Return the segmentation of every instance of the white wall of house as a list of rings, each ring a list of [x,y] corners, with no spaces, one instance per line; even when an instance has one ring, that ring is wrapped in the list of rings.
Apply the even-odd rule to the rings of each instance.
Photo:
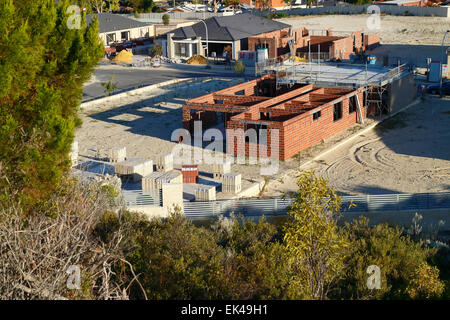
[[[108,40],[109,39],[115,39],[116,42],[120,42],[124,41],[123,35],[124,36],[126,35],[121,33],[127,33],[126,37],[128,37],[128,40],[132,39],[148,37],[153,37],[154,35],[154,28],[151,24],[150,26],[121,30],[103,33],[100,33],[100,37],[104,43],[105,45],[109,45]]]

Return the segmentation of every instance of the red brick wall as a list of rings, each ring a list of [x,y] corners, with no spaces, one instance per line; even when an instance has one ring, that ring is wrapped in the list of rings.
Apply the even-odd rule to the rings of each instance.
[[[299,28],[293,29],[292,33],[292,37],[289,36],[289,28],[286,28],[254,36],[248,38],[248,50],[252,51],[256,51],[256,45],[261,44],[268,43],[269,58],[274,58],[289,51],[288,40],[293,39],[294,41],[294,52],[298,47],[302,47],[306,45],[309,38],[308,31],[304,28]],[[301,35],[305,32],[305,36]]]
[[[374,34],[370,34],[364,35],[364,48],[367,49],[372,49],[380,45],[380,34],[378,33]]]
[[[279,156],[282,161],[290,158],[299,152],[304,150],[341,131],[358,122],[358,111],[349,114],[349,98],[342,100],[342,118],[334,123],[333,118],[333,114],[334,108],[333,104],[327,104],[321,106],[315,110],[312,110],[289,121],[289,124],[284,126],[283,134],[280,137],[280,145],[284,145],[283,152],[283,157]],[[314,120],[312,115],[317,109],[321,109],[321,116],[318,120]],[[361,105],[362,105],[363,93],[358,93]],[[363,116],[365,119],[364,109],[362,107]]]
[[[351,54],[353,53],[353,38],[351,37],[347,37],[342,39],[334,40],[332,45],[330,47],[330,58],[339,59],[349,59]]]
[[[271,152],[270,129],[278,128],[279,132],[279,160],[286,160],[300,152],[345,129],[358,122],[358,111],[349,114],[349,97],[352,93],[344,96],[342,103],[342,118],[334,123],[333,116],[334,104],[327,103],[305,113],[292,118],[284,122],[271,122],[269,128],[267,148],[270,156]],[[241,143],[245,140],[244,135],[244,124],[237,121],[238,117],[244,119],[247,117],[240,115],[235,117],[227,123],[227,129],[242,129],[242,131],[237,131],[227,132],[227,152],[238,156],[238,148],[245,148],[245,157],[256,154],[259,158],[259,152],[264,152],[265,149],[259,150],[257,145],[250,143]],[[270,110],[271,117],[288,114],[286,110],[273,108],[261,108],[257,111],[263,111]],[[317,120],[313,120],[312,114],[319,109],[321,110],[321,117]],[[341,89],[327,89],[327,94],[340,93]],[[359,100],[361,105],[363,101],[363,93],[358,93]],[[362,108],[363,117],[366,117],[364,108]],[[264,148],[266,146],[259,146]]]

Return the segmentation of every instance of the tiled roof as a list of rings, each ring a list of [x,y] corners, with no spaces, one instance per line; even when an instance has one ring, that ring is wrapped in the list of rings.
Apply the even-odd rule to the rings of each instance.
[[[102,33],[117,31],[121,30],[125,30],[142,27],[145,27],[149,25],[149,23],[145,23],[131,19],[122,15],[117,14],[105,13],[99,14],[90,14],[86,15],[86,18],[88,25],[92,22],[93,17],[97,17],[99,24],[99,32]]]
[[[235,41],[263,33],[279,30],[290,26],[290,25],[258,16],[248,13],[245,13],[228,16],[218,17],[214,17],[204,20],[208,28],[208,40],[227,41]],[[174,34],[173,38],[180,39],[192,38],[198,36],[206,40],[206,32],[204,24],[201,21],[191,26],[185,27],[181,27],[169,32]]]

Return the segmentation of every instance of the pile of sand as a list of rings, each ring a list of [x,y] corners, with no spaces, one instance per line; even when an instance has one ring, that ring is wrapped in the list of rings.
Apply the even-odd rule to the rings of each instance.
[[[308,59],[299,57],[297,56],[292,56],[294,57],[290,57],[291,62],[292,61],[294,60],[296,62],[308,62]]]
[[[186,64],[197,65],[207,64],[206,63],[206,58],[200,55],[196,54],[195,54],[186,61]]]
[[[123,50],[119,52],[114,59],[111,60],[114,62],[122,62],[131,63],[132,61],[133,54],[130,52],[126,50]]]

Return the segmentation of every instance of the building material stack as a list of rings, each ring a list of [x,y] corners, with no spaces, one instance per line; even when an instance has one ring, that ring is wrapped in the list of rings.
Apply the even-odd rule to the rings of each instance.
[[[114,147],[110,149],[109,150],[109,155],[108,153],[109,162],[118,163],[118,162],[122,162],[126,160],[126,147]]]
[[[233,173],[227,173],[222,176],[222,192],[225,193],[230,193],[235,194],[240,192],[242,188],[242,183],[241,174]]]
[[[173,155],[171,154],[164,154],[166,155],[161,155],[157,157],[156,162],[156,169],[157,171],[166,172],[173,170]]]
[[[182,184],[182,174],[178,171],[170,171],[168,172],[154,172],[150,174],[143,177],[142,180],[142,188],[143,192],[157,190],[162,189],[162,185],[165,183],[177,183]]]
[[[133,181],[139,181],[145,176],[153,172],[153,160],[145,160],[136,158],[138,159],[132,159],[120,162],[115,165],[115,172],[117,175],[132,178]]]
[[[186,184],[193,183],[197,183],[198,181],[198,177],[199,173],[198,169],[198,165],[182,165],[182,169],[181,169],[183,177],[183,183],[188,183]]]
[[[219,163],[215,163],[213,167],[213,173],[214,179],[220,180],[224,174],[232,172],[231,171],[231,162],[229,161],[223,161]]]
[[[195,189],[195,201],[215,201],[216,199],[216,190],[215,186],[202,186]]]
[[[74,167],[78,165],[78,154],[79,152],[78,143],[79,142],[75,141],[71,144],[71,150],[69,154],[69,155],[71,162],[72,167]]]

